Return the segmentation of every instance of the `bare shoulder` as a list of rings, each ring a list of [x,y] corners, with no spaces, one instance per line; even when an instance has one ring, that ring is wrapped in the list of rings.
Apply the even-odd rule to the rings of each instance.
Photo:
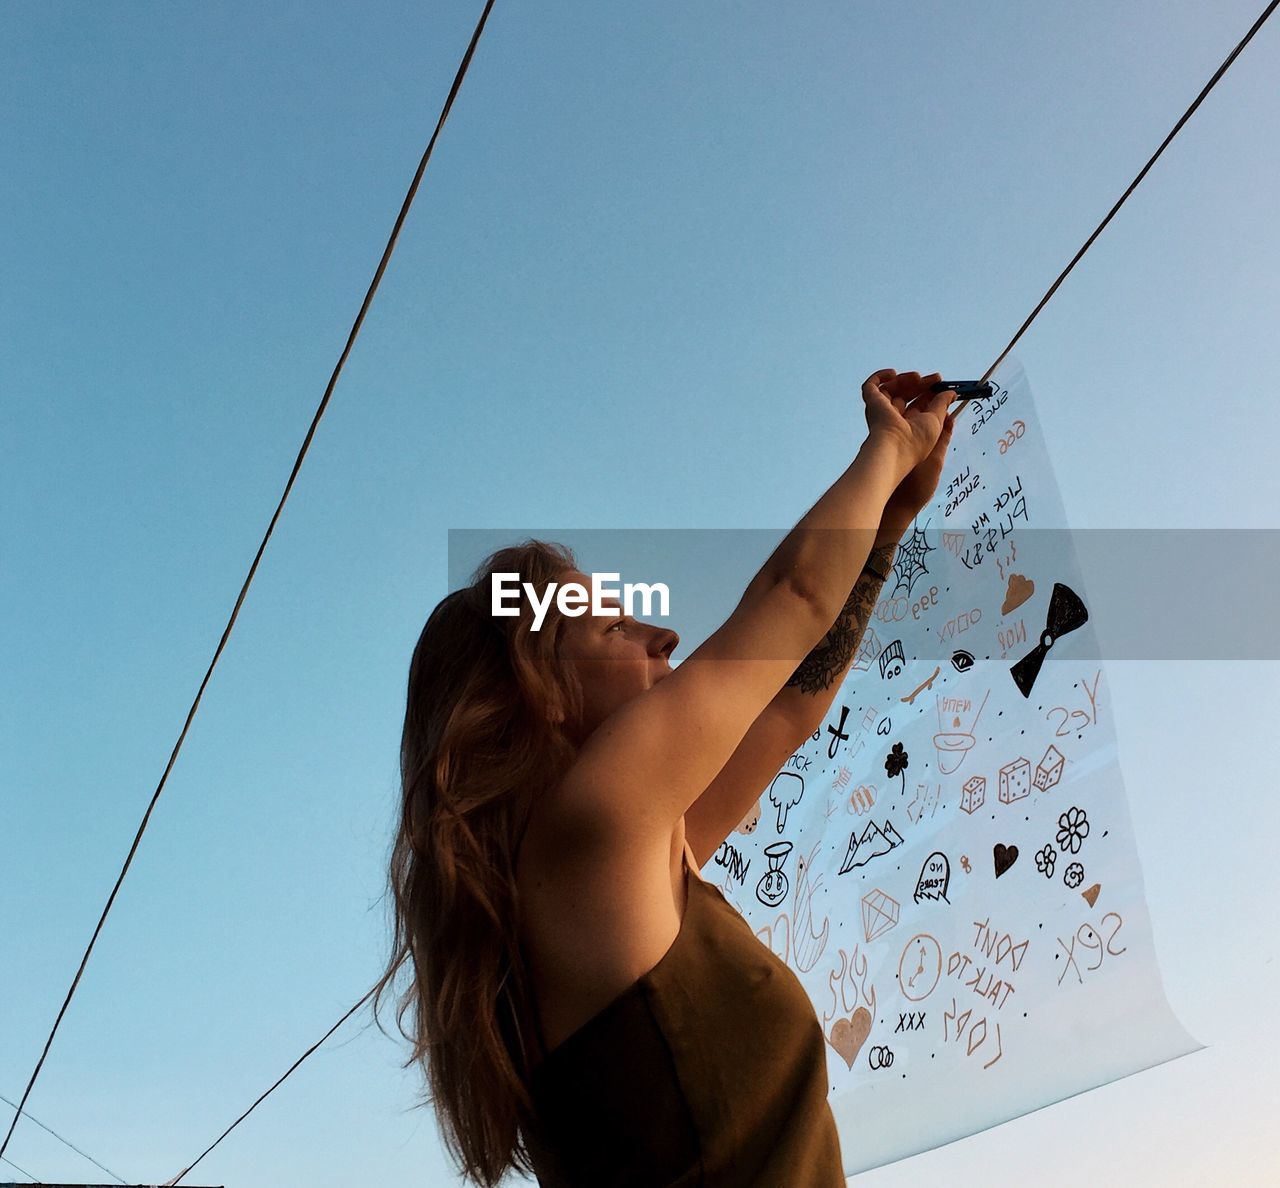
[[[520,901],[520,928],[549,1049],[555,1046],[602,1009],[661,960],[678,935],[685,906],[682,859],[683,819],[674,833],[643,835],[633,831],[613,839],[605,829],[583,830],[563,823],[554,792],[533,814],[519,854],[516,874]]]

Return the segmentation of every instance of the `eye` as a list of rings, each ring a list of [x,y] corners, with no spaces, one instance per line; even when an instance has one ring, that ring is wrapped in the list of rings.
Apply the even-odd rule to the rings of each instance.
[[[625,624],[625,617],[620,617],[607,629],[606,633],[619,629]]]

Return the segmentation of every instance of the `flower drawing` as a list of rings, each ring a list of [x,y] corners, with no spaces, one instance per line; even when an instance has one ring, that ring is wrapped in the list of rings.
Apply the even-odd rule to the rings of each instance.
[[[1079,851],[1084,838],[1088,835],[1089,825],[1085,811],[1074,806],[1059,816],[1059,827],[1056,837],[1059,848],[1065,852],[1069,850],[1074,854]]]

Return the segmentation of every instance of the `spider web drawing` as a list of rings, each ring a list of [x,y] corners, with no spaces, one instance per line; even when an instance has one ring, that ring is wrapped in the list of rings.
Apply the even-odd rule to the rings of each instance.
[[[927,543],[925,531],[913,525],[912,535],[909,540],[899,544],[893,566],[896,582],[891,593],[895,596],[905,583],[908,598],[910,596],[915,582],[921,575],[926,575],[930,572],[924,562],[924,556],[935,549]]]

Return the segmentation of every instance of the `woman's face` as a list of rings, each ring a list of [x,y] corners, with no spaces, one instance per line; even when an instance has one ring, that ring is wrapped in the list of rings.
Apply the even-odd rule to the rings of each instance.
[[[620,603],[615,599],[602,599],[603,604],[617,611],[609,616],[593,616],[589,607],[579,616],[565,618],[561,652],[574,669],[582,685],[583,697],[583,720],[571,734],[576,734],[579,745],[616,709],[654,685],[673,671],[668,659],[680,640],[678,634],[670,629],[642,622],[624,614]],[[560,577],[561,584],[577,582],[589,590],[592,579],[581,571],[571,570]]]

